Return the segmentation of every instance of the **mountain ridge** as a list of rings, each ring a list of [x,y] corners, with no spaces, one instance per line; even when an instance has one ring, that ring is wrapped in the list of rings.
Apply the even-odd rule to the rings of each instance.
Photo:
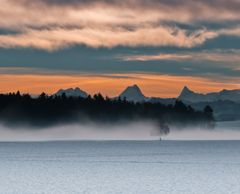
[[[116,98],[125,99],[128,101],[139,102],[147,101],[154,102],[158,102],[169,103],[171,104],[175,102],[175,100],[180,100],[187,103],[209,102],[220,101],[231,101],[235,102],[240,103],[240,89],[229,90],[225,89],[222,90],[218,92],[202,93],[198,93],[192,90],[188,87],[184,86],[181,92],[178,97],[174,98],[149,97],[145,96],[142,91],[140,87],[138,85],[134,84],[134,85],[127,86]],[[60,89],[54,94],[53,95],[61,96],[64,92],[66,96],[79,97],[81,97],[86,98],[89,94],[86,92],[77,87],[76,88]]]
[[[212,107],[214,111],[214,116],[218,121],[233,120],[240,120],[240,89],[228,90],[224,89],[218,92],[212,92],[204,94],[195,92],[188,87],[184,86],[180,94],[177,98],[171,98],[149,97],[145,96],[142,91],[138,85],[134,84],[125,88],[118,96],[111,99],[116,99],[118,98],[136,103],[139,102],[161,103],[167,105],[174,105],[177,99],[178,100],[182,101],[186,104],[191,106],[197,110],[202,111],[207,104]],[[66,96],[81,97],[85,98],[89,95],[82,90],[78,88],[73,89],[73,88],[67,89],[61,89],[53,95],[61,96],[64,92]]]
[[[218,92],[212,92],[204,94],[202,93],[197,93],[191,90],[186,86],[185,86],[180,94],[177,99],[180,100],[187,102],[195,103],[198,102],[212,102],[222,100],[222,101],[227,100],[240,103],[240,89],[228,90],[224,89]]]

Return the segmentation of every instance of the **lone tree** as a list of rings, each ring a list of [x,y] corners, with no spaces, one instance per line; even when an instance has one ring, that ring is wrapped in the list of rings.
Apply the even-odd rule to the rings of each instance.
[[[209,118],[213,118],[213,110],[208,104],[206,107],[205,105],[204,112],[208,117],[209,115]]]
[[[214,117],[213,113],[213,109],[208,105],[204,108],[204,114],[208,117],[206,118],[210,121],[205,124],[207,124],[207,128],[212,129],[215,127]]]

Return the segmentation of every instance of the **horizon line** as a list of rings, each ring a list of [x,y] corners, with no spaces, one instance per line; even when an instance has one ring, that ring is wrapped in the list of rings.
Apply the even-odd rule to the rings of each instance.
[[[184,86],[178,95],[179,96],[174,97],[170,97],[152,96],[146,96],[142,91],[141,87],[137,84],[133,84],[131,85],[125,86],[125,88],[123,88],[122,92],[121,92],[116,96],[112,96],[111,98],[119,97],[122,93],[125,90],[129,87],[137,86],[140,90],[144,96],[144,97],[149,98],[175,98],[177,99],[181,94],[186,87],[189,91],[195,92],[193,93],[197,94],[201,94],[206,95],[212,93],[218,93],[224,91],[231,91],[240,90],[240,88],[233,89],[229,89],[223,88],[217,91],[208,92],[204,93],[192,90],[191,88],[186,85]],[[44,91],[42,91],[38,93],[25,92],[21,92],[21,90],[19,90],[11,92],[4,92],[4,93],[0,91],[0,94],[6,95],[9,94],[15,94],[19,92],[19,93],[23,95],[24,94],[28,94],[32,97],[39,95],[40,95],[43,93],[45,93],[47,95],[51,96],[55,95],[58,91],[63,90],[65,90],[63,91],[71,89],[74,90],[79,89],[84,92],[86,92],[88,96],[92,96],[93,97],[95,95],[100,94],[104,97],[111,97],[107,95],[103,95],[100,91],[95,93],[89,94],[86,90],[82,90],[81,87],[77,86],[73,87],[65,88],[60,88],[54,92],[53,93],[49,93]]]

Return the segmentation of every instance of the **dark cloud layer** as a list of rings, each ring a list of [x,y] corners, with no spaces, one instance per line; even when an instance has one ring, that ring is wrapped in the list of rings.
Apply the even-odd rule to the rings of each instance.
[[[121,0],[123,1],[115,0],[17,0],[20,2],[24,2],[30,4],[32,3],[30,2],[37,3],[43,3],[49,5],[59,5],[57,6],[66,5],[71,5],[71,4],[84,6],[89,5],[96,4],[117,5],[125,5],[126,7],[130,5],[135,5],[146,7],[166,6],[173,7],[192,7],[196,6],[203,5],[211,7],[219,8],[236,10],[238,9],[240,5],[238,0],[227,0],[229,1],[223,0],[202,0],[198,1],[192,0],[185,0],[181,1],[177,0]]]
[[[199,1],[191,0],[112,0],[3,0],[0,9],[0,67],[4,68],[13,67],[18,67],[67,71],[74,71],[92,73],[111,73],[148,72],[160,74],[205,76],[219,77],[239,77],[239,52],[228,52],[240,49],[240,0],[203,0]],[[125,60],[124,57],[135,58],[146,57],[148,60]],[[205,50],[211,54],[206,56]]]

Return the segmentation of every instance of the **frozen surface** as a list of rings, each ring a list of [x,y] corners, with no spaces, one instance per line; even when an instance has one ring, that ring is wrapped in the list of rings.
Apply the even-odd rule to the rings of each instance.
[[[78,142],[7,143],[0,143],[0,193],[7,194],[52,194],[93,193],[114,193],[124,194],[128,193],[145,194],[149,193],[166,194],[240,194],[240,141],[134,141],[105,141],[101,142],[91,141],[80,141]]]

